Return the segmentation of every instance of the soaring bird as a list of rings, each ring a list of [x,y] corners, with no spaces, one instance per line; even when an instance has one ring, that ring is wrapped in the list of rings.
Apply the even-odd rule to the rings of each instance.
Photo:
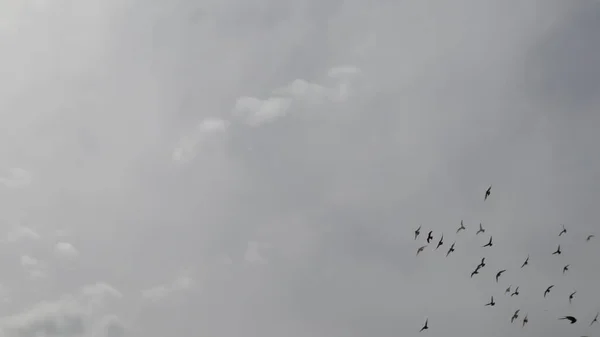
[[[420,226],[415,230],[414,234],[415,236],[415,240],[417,239],[420,234],[420,232],[422,225],[418,225]]]
[[[569,268],[570,264],[568,264],[564,266],[563,269],[563,274],[565,274],[565,272],[569,270]]]
[[[426,245],[419,247],[417,251],[416,255],[420,255],[418,254],[420,253],[428,246]]]
[[[431,230],[428,234],[427,238],[426,240],[428,244],[429,244],[432,239],[433,239],[432,235],[432,231]]]
[[[485,265],[485,258],[484,256],[481,260],[481,261],[477,268],[479,269],[485,267],[486,263]]]
[[[559,254],[559,256],[562,252],[561,253],[561,248],[559,244],[558,247],[556,251],[551,254],[554,255]]]
[[[482,246],[482,248],[485,247],[491,247],[493,245],[492,242],[492,236],[490,236],[489,242],[486,244]]]
[[[598,318],[600,314],[600,313],[597,313],[595,317],[590,324],[590,326],[593,325],[593,324],[598,322]]]
[[[419,332],[423,332],[421,331],[426,330],[428,329],[428,318],[427,318],[425,323],[423,327],[421,328]]]
[[[573,301],[574,296],[577,292],[578,291],[576,291],[572,292],[569,296],[569,302],[571,305],[572,299]]]
[[[479,229],[476,233],[476,235],[481,234],[479,233],[484,233],[485,231],[486,230],[482,227],[482,223],[479,224]]]
[[[511,285],[509,285],[507,289],[505,291],[505,295],[509,293],[510,293],[511,289]]]
[[[528,322],[528,315],[526,314],[523,320],[522,327],[524,327]]]
[[[443,234],[442,234],[440,239],[435,249],[437,250],[442,244],[443,246],[443,238],[444,238]]]
[[[519,287],[517,286],[513,293],[512,292],[511,297],[516,295],[517,297],[519,294]]]
[[[551,290],[554,286],[555,285],[550,285],[544,292],[544,297],[548,296],[547,295]]]
[[[521,267],[522,268],[527,265],[528,265],[529,261],[529,257],[530,259],[529,254],[528,256],[524,262]]]
[[[520,311],[520,309],[517,309],[513,315],[511,319],[511,323],[515,322],[513,321],[516,320],[518,317],[518,315]]]
[[[595,235],[591,234],[587,236],[586,241],[590,241],[591,239],[595,237]]]
[[[453,242],[446,255],[447,258],[450,253],[455,251],[454,246],[455,246],[455,242]]]
[[[500,270],[496,275],[496,281],[498,284],[499,277],[507,270],[503,269],[505,270]]]
[[[561,318],[558,319],[561,320],[569,320],[571,325],[572,324],[573,324],[577,322],[577,319],[575,317],[571,316],[565,316]]]
[[[463,220],[461,220],[461,222],[460,226],[457,230],[456,233],[458,233],[462,230],[466,230],[465,226],[464,225]]]
[[[560,225],[562,226],[562,229],[560,233],[559,232],[559,236],[563,236],[562,235],[567,233],[567,231],[564,225]]]
[[[510,297],[517,296],[519,296],[519,288],[518,286],[512,294],[510,294]]]
[[[495,306],[495,304],[493,296],[491,296],[491,299],[489,303],[485,304],[485,306]]]
[[[480,267],[479,265],[471,274],[471,279],[474,275],[479,274],[478,269],[479,271]]]
[[[488,197],[490,196],[491,192],[492,185],[491,184],[487,190],[486,190],[485,194],[484,201],[487,200]]]

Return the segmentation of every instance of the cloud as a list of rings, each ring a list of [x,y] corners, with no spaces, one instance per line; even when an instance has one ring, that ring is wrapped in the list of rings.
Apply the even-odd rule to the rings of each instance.
[[[5,240],[9,242],[14,242],[26,239],[29,240],[39,240],[40,236],[37,232],[30,228],[22,226],[18,226],[14,228],[7,234],[7,235]]]
[[[229,122],[218,118],[207,118],[202,121],[191,134],[181,139],[172,154],[172,159],[177,162],[187,162],[191,160],[195,157],[199,147],[204,142],[208,141],[210,137],[214,137],[221,133],[225,132],[229,126]]]
[[[164,299],[176,292],[190,290],[195,286],[193,279],[185,273],[180,275],[171,282],[167,284],[155,286],[144,290],[143,289],[141,293],[143,298],[147,299],[153,302],[159,301]]]
[[[291,101],[289,98],[279,97],[272,97],[262,100],[254,97],[244,96],[237,99],[234,109],[234,116],[240,116],[249,126],[258,126],[272,121],[286,114],[291,105]]]
[[[57,242],[55,246],[55,252],[60,256],[72,258],[77,257],[79,254],[78,250],[70,243],[66,242]]]
[[[24,255],[20,257],[21,265],[25,267],[34,266],[38,264],[38,260],[34,258],[27,255]]]
[[[32,181],[32,176],[28,171],[21,168],[10,168],[9,171],[9,175],[4,177],[0,177],[0,183],[5,185],[7,187],[11,188],[15,188],[24,187],[30,185]]]
[[[248,242],[246,251],[244,255],[244,260],[249,263],[252,264],[266,264],[269,262],[260,254],[259,249],[261,245],[257,242],[251,241],[252,242]]]

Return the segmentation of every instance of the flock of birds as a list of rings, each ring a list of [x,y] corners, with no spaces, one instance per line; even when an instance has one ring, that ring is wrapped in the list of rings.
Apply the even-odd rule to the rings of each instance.
[[[416,253],[417,257],[433,240],[433,231],[429,231],[426,238],[426,244],[419,247]],[[481,269],[486,266],[485,257],[483,257],[475,269],[471,273],[471,278],[478,274]],[[511,290],[510,284],[503,294],[512,296],[519,296],[519,287],[517,286]],[[568,316],[559,317],[558,320],[567,320],[570,324],[574,324],[579,321],[575,316],[567,315]],[[509,320],[512,323],[519,319],[520,309],[517,309]],[[496,272],[495,279],[499,284],[500,277],[508,270],[502,269]],[[455,246],[456,242],[452,242],[446,254],[446,258],[455,251]],[[600,312],[597,312],[589,324],[590,327],[599,321]],[[435,247],[435,250],[439,249],[444,243],[444,237],[442,233],[441,236]],[[481,222],[475,235],[484,234],[486,231]],[[460,225],[455,234],[457,234],[467,229],[461,219]],[[543,294],[544,299],[549,294],[555,285],[550,285],[545,290]],[[414,231],[414,239],[417,240],[421,233],[421,225]],[[493,247],[493,239],[490,234],[489,241],[481,248]],[[425,321],[419,332],[429,329],[428,317]],[[490,195],[492,186],[489,186],[484,195],[484,201],[486,201]],[[522,327],[525,327],[529,320],[526,313],[522,319]],[[551,255],[558,255],[562,254],[560,243],[557,248]],[[492,295],[490,301],[483,306],[495,306],[496,303]],[[560,237],[567,233],[566,227],[562,224],[562,229],[558,235]],[[521,269],[529,264],[529,254],[520,267]],[[570,264],[566,264],[562,269],[563,275],[569,270]],[[570,304],[574,297],[577,291],[573,291],[568,298]],[[590,233],[586,238],[587,243],[596,236]]]

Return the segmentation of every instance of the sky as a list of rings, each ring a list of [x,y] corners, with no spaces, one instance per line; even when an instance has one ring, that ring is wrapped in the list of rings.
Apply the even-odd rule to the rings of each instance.
[[[153,0],[15,1],[0,2],[0,276],[0,337],[101,337],[218,336],[225,337],[484,336],[600,336],[600,325],[588,326],[600,307],[599,224],[600,158],[597,154],[600,99],[600,2],[590,0],[498,1],[218,0]],[[431,229],[435,240],[418,257],[415,252]],[[473,279],[468,276],[484,256],[487,264]],[[507,286],[520,287],[520,296],[504,296]],[[580,319],[574,326],[557,318],[570,314]],[[516,308],[522,311],[515,325],[509,321]],[[499,269],[507,269],[497,284],[493,278]],[[551,284],[556,285],[546,299],[542,293]],[[484,191],[492,184],[491,196],[484,202]],[[415,241],[413,232],[421,224],[421,236]],[[494,247],[481,248],[492,235]],[[444,246],[433,249],[443,232]],[[455,233],[462,219],[467,231]],[[430,329],[418,333],[426,318]],[[493,295],[497,306],[484,307]],[[475,235],[480,222],[487,232]],[[529,324],[521,328],[523,316],[528,314]],[[444,256],[453,241],[455,253]],[[571,305],[567,295],[578,291]],[[559,237],[563,223],[569,232]],[[562,255],[552,255],[560,243]],[[528,255],[531,264],[519,268]]]

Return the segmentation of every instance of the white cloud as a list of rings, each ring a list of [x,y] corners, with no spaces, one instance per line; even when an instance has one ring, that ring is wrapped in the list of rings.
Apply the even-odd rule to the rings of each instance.
[[[141,293],[143,298],[147,299],[151,301],[158,301],[163,299],[175,292],[194,289],[193,288],[195,284],[193,279],[188,275],[188,271],[180,275],[174,280],[168,284],[155,286],[144,290],[143,289]]]
[[[200,123],[190,135],[181,138],[178,143],[172,154],[172,159],[177,162],[187,162],[194,158],[198,150],[197,148],[204,142],[217,134],[225,132],[229,126],[229,122],[225,120],[217,118],[207,118]]]
[[[28,186],[32,182],[32,178],[31,174],[27,171],[21,168],[11,168],[9,171],[9,175],[7,176],[0,177],[0,183],[10,188],[15,188]]]
[[[262,100],[254,97],[245,96],[238,98],[234,108],[234,114],[243,118],[248,125],[253,126],[258,126],[268,122],[270,122],[286,114],[291,105],[292,101],[291,99],[282,97],[272,97]]]
[[[324,98],[326,98],[331,95],[332,89],[323,86],[315,83],[312,83],[302,79],[296,79],[288,85],[282,88],[274,90],[274,93],[281,95],[290,95],[296,99],[300,99],[305,100],[312,103],[318,103],[322,102]]]
[[[20,259],[21,265],[25,267],[35,266],[38,264],[38,260],[34,258],[27,255],[23,255]]]
[[[355,66],[350,65],[346,65],[344,66],[339,66],[333,67],[328,71],[328,75],[329,77],[340,78],[347,78],[349,77],[360,73],[360,69]]]
[[[35,240],[39,240],[40,236],[37,232],[30,228],[22,226],[18,226],[8,233],[6,238],[5,240],[9,242],[14,242],[19,241],[24,239]]]
[[[75,257],[79,255],[79,253],[77,249],[70,243],[66,242],[58,242],[55,246],[55,251],[58,255],[66,257]]]
[[[267,259],[262,256],[259,251],[260,245],[261,247],[260,243],[253,241],[249,241],[251,242],[248,242],[246,251],[244,255],[244,260],[249,263],[252,264],[266,264],[268,263]]]

